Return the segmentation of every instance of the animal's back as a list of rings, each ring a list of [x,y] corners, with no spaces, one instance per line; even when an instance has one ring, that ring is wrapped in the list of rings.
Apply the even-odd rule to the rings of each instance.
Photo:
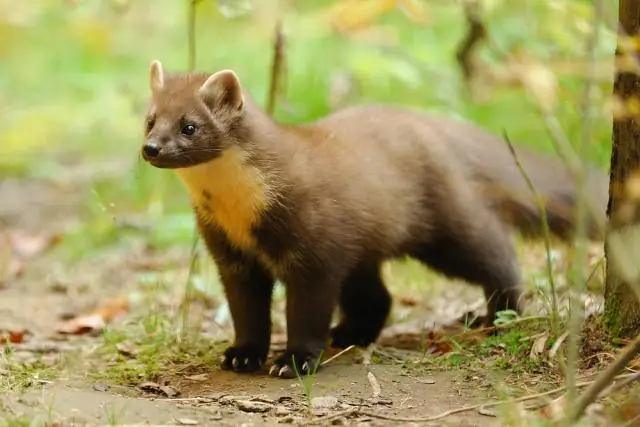
[[[325,143],[324,150],[339,150],[339,158],[353,174],[363,178],[359,184],[371,191],[381,188],[378,181],[385,181],[387,186],[396,185],[397,195],[387,194],[387,203],[401,203],[412,198],[404,190],[421,197],[434,197],[433,202],[440,202],[453,187],[471,186],[494,211],[525,233],[536,234],[540,233],[540,213],[535,199],[505,140],[471,123],[401,107],[377,106],[349,108],[318,121],[313,125],[333,129],[333,139]],[[552,232],[565,239],[570,236],[574,222],[573,218],[577,195],[572,175],[559,158],[533,151],[515,144],[515,151],[525,171],[544,200]],[[599,237],[598,222],[603,222],[608,196],[608,182],[606,173],[588,164],[587,195],[595,210],[589,222],[589,235],[595,238]]]

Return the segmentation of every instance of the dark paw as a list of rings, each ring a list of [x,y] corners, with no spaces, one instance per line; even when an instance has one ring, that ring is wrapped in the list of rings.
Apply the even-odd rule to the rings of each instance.
[[[356,327],[348,324],[339,324],[331,330],[331,347],[340,348],[344,349],[352,345],[355,345],[361,347],[366,347],[377,340],[377,333],[369,328]]]
[[[232,370],[236,372],[255,372],[261,368],[266,358],[266,352],[250,347],[237,347],[233,346],[228,348],[224,353],[221,367],[225,370]]]
[[[269,375],[282,378],[294,378],[299,375],[300,376],[316,373],[320,363],[320,357],[316,354],[310,352],[290,351],[285,351],[285,353],[276,359],[269,371]]]

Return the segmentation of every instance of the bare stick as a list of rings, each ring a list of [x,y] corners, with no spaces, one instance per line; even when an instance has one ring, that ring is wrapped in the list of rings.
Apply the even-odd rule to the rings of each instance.
[[[473,61],[473,56],[474,50],[480,42],[486,38],[487,34],[486,28],[480,18],[480,6],[478,2],[474,0],[466,0],[463,6],[468,28],[467,34],[460,44],[456,54],[456,58],[459,64],[466,82],[468,84],[472,78],[474,70]]]
[[[282,72],[284,58],[285,38],[282,29],[282,19],[280,18],[276,21],[275,31],[275,35],[273,51],[273,56],[267,104],[266,110],[269,115],[273,115],[275,108],[275,104],[278,92],[278,84],[280,80]]]
[[[531,178],[522,165],[513,145],[510,140],[505,130],[503,133],[505,140],[518,169],[525,180],[530,190],[534,196],[540,212],[543,232],[546,255],[546,259],[547,273],[552,294],[551,299],[552,305],[551,322],[552,334],[554,338],[557,337],[558,329],[558,308],[556,288],[553,276],[553,267],[551,253],[551,235],[549,227],[546,209],[544,203]]]
[[[572,402],[576,393],[573,384],[576,378],[576,373],[579,356],[580,336],[584,308],[576,295],[586,285],[587,275],[586,267],[588,263],[587,244],[587,229],[588,211],[586,191],[587,175],[586,168],[580,167],[574,175],[576,194],[575,232],[574,239],[575,250],[572,259],[572,266],[569,277],[573,289],[569,297],[570,316],[569,321],[569,329],[570,333],[568,339],[566,380],[569,386],[568,391],[568,401]],[[582,116],[581,129],[581,138],[579,152],[580,163],[584,164],[583,156],[585,151],[592,140],[593,110],[591,103],[595,86],[596,66],[596,56],[595,51],[599,37],[599,27],[602,21],[602,0],[594,0],[594,19],[592,23],[593,29],[587,40],[586,48],[587,66],[587,75],[585,80],[583,97],[580,104]]]
[[[377,398],[380,396],[381,392],[381,387],[377,379],[374,374],[370,371],[367,374],[367,378],[369,382],[372,389],[372,394],[373,398]]]
[[[327,364],[341,356],[349,351],[355,347],[355,345],[352,345],[348,347],[339,352],[321,363],[321,366],[323,366]]]
[[[345,417],[353,415],[363,415],[375,418],[389,420],[399,422],[428,422],[435,421],[460,413],[478,409],[498,406],[506,404],[523,402],[555,394],[566,390],[567,386],[562,386],[551,390],[530,395],[523,396],[515,399],[492,402],[461,407],[446,411],[434,416],[426,417],[398,417],[386,415],[370,411],[362,410],[358,408],[352,408],[312,420],[307,424],[314,424],[341,417]],[[594,381],[579,382],[575,386],[579,388],[585,387],[594,384]],[[614,378],[619,379],[629,378],[637,374],[630,374],[620,375]]]
[[[635,358],[636,355],[640,354],[640,334],[634,340],[623,352],[616,361],[611,364],[607,368],[590,386],[579,398],[573,406],[566,419],[570,424],[575,422],[580,418],[587,407],[597,399],[600,394],[615,378],[618,373],[623,370],[628,363]]]

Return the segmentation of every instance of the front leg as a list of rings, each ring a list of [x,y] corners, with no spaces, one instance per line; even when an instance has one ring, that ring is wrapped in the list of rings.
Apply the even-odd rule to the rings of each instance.
[[[294,378],[296,374],[303,375],[316,372],[319,367],[322,352],[326,347],[332,315],[337,302],[341,280],[341,275],[332,272],[320,271],[314,268],[315,275],[310,272],[291,274],[285,280],[287,304],[287,347],[283,355],[277,358],[269,371],[270,375],[285,378]]]
[[[225,351],[221,367],[226,370],[233,370],[237,372],[251,372],[259,370],[266,360],[270,344],[271,326],[271,320],[270,311],[273,282],[269,274],[254,260],[246,259],[240,264],[236,264],[219,267],[221,279],[229,305],[235,332],[234,344]]]
[[[240,372],[254,372],[261,368],[265,361],[269,350],[271,330],[271,300],[274,281],[271,275],[267,271],[255,258],[245,254],[232,247],[221,232],[204,226],[200,227],[205,230],[202,234],[211,253],[215,260],[230,310],[235,334],[234,344],[225,350],[222,362],[222,369]]]

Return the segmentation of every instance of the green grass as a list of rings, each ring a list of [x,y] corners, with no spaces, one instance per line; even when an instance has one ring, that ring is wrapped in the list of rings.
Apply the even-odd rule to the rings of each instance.
[[[96,353],[99,359],[93,359],[93,363],[98,363],[101,367],[91,375],[97,379],[134,387],[144,381],[154,381],[167,380],[178,373],[182,375],[191,375],[219,369],[219,358],[228,343],[216,343],[197,334],[192,328],[186,333],[178,333],[176,319],[163,314],[150,313],[122,327],[109,328],[103,335],[103,341]],[[122,348],[133,350],[130,354]]]
[[[84,201],[80,208],[81,224],[65,235],[56,256],[70,263],[100,256],[106,248],[126,249],[140,240],[160,250],[178,246],[188,249],[192,243],[193,223],[187,196],[172,172],[152,168],[139,159],[144,114],[148,99],[148,69],[151,59],[160,59],[167,68],[185,71],[187,64],[186,0],[82,1],[75,6],[44,0],[13,2],[0,16],[0,70],[0,175],[75,184]],[[331,85],[338,74],[348,74],[357,84],[349,103],[386,103],[410,106],[468,120],[499,134],[506,130],[514,144],[522,144],[553,155],[552,141],[536,105],[523,87],[486,87],[487,97],[473,101],[465,91],[454,53],[465,31],[464,16],[457,2],[425,1],[429,22],[422,26],[412,23],[400,10],[379,19],[377,28],[388,32],[398,41],[383,49],[371,42],[348,39],[333,32],[322,22],[321,13],[331,0],[298,1],[300,12],[285,16],[287,70],[286,91],[275,113],[276,119],[294,124],[315,119],[331,112]],[[176,318],[151,311],[134,323],[108,329],[98,355],[109,362],[99,376],[125,385],[153,380],[187,364],[195,369],[217,367],[218,346],[190,334],[179,334]],[[544,65],[557,58],[581,60],[584,56],[585,21],[590,15],[589,2],[578,0],[554,3],[541,0],[496,0],[484,16],[494,42],[503,50],[518,47]],[[233,68],[256,100],[263,106],[267,97],[271,57],[272,23],[257,22],[246,16],[233,19],[224,18],[212,0],[204,0],[199,3],[197,22],[197,69],[206,71]],[[522,344],[522,330],[508,332],[462,352],[436,360],[444,366],[466,367],[492,355],[488,368],[516,372],[539,368],[526,355],[531,342]],[[611,122],[602,107],[612,91],[611,81],[597,82],[593,103],[596,107],[591,144],[585,157],[603,169],[608,166],[611,147]],[[558,104],[554,112],[574,147],[580,140],[582,78],[565,76],[559,78]],[[431,282],[434,275],[415,263],[405,262],[393,268],[394,288],[410,288]],[[597,52],[599,61],[609,61],[615,48],[615,32],[604,28]],[[115,175],[92,174],[78,183],[71,172],[84,168],[97,171],[107,164],[116,164]],[[37,372],[27,368],[15,371],[18,384],[27,384]],[[499,56],[483,47],[481,57],[494,66],[501,65]],[[118,343],[126,343],[137,350],[137,357],[124,356],[117,348]],[[219,287],[212,274],[204,277]],[[126,4],[126,10],[113,5]]]
[[[58,378],[60,374],[60,369],[63,363],[59,363],[54,366],[44,363],[39,360],[27,363],[14,360],[10,349],[5,349],[3,354],[0,358],[0,368],[3,370],[0,373],[0,393],[6,393],[10,391],[16,391],[20,392]]]
[[[114,220],[133,213],[147,216],[154,227],[144,238],[169,244],[188,242],[192,226],[186,195],[173,174],[144,165],[138,158],[144,112],[148,96],[148,68],[151,58],[161,59],[166,67],[185,71],[187,62],[186,1],[148,0],[121,3],[128,5],[125,9],[113,6],[118,2],[82,1],[75,6],[36,0],[15,5],[0,20],[0,35],[10,41],[0,51],[3,66],[0,75],[0,170],[3,174],[64,180],[69,168],[117,160],[122,173],[114,178],[95,177],[83,188],[86,202],[82,214],[87,221],[77,232],[82,238],[67,238],[72,255],[92,253],[91,249],[117,244],[129,233]],[[411,23],[399,10],[381,18],[377,23],[399,40],[385,51],[368,42],[347,39],[332,32],[319,15],[330,2],[318,1],[301,5],[299,14],[287,14],[285,21],[288,69],[285,98],[276,112],[277,119],[292,123],[312,120],[330,112],[330,85],[336,73],[348,73],[357,81],[358,91],[350,103],[382,102],[412,106],[470,120],[499,134],[505,128],[514,142],[551,152],[552,146],[543,121],[529,95],[521,88],[494,87],[485,101],[473,102],[464,91],[454,54],[464,30],[462,9],[453,2],[425,2],[430,22],[423,26]],[[211,71],[226,67],[236,70],[247,88],[263,106],[268,92],[272,31],[272,23],[257,23],[247,16],[227,20],[212,1],[201,1],[197,12],[197,69]],[[584,35],[579,25],[590,11],[584,2],[568,2],[565,11],[534,0],[525,2],[526,14],[517,2],[501,1],[486,12],[487,25],[501,49],[519,46],[542,62],[551,57],[582,58]],[[557,116],[574,143],[579,137],[581,79],[562,77]],[[607,115],[599,114],[596,120],[588,158],[603,167],[607,166],[610,147],[610,123]],[[614,51],[613,31],[606,31],[597,53],[605,59]],[[596,104],[607,97],[611,89],[610,81],[598,84]],[[481,56],[497,64],[494,53],[484,48]]]

